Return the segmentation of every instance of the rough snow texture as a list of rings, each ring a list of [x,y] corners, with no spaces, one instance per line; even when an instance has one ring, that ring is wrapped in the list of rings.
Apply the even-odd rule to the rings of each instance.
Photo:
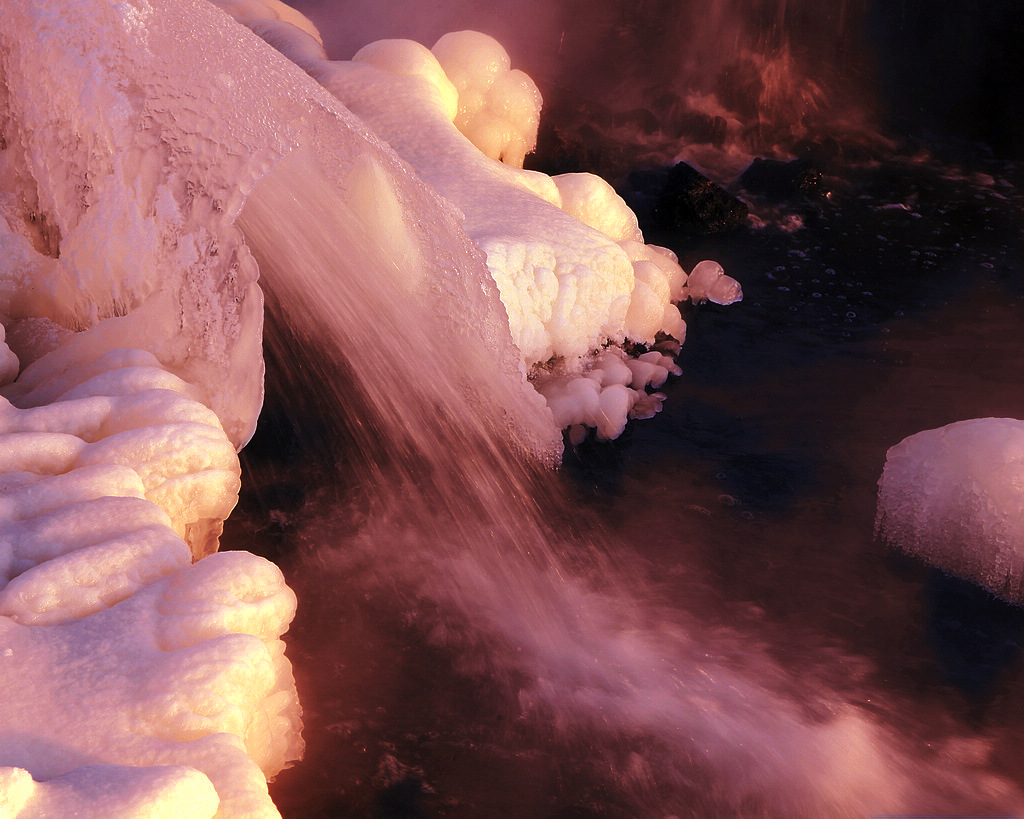
[[[116,345],[149,350],[167,368],[204,392],[203,401],[214,409],[236,447],[251,435],[262,397],[261,297],[255,282],[257,270],[231,223],[243,201],[245,191],[279,153],[285,141],[256,143],[249,129],[221,113],[249,103],[257,119],[261,107],[222,70],[230,61],[212,40],[202,46],[205,100],[192,99],[199,65],[166,57],[189,53],[181,44],[188,34],[166,23],[152,4],[5,4],[0,77],[6,90],[0,170],[4,193],[0,199],[0,243],[9,251],[0,263],[0,311],[15,322],[10,335],[18,336],[18,321],[43,317],[68,330],[87,330],[69,343],[111,348]]]
[[[879,485],[876,531],[885,541],[950,573],[976,582],[1011,602],[1024,603],[1024,421],[997,417],[964,421],[913,435],[890,449]]]

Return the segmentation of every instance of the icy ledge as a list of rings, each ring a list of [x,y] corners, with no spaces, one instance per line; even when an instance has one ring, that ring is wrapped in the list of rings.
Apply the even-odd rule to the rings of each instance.
[[[363,47],[351,61],[327,61],[318,36],[276,16],[269,4],[259,16],[227,0],[214,0],[314,77],[390,145],[427,182],[462,211],[466,233],[483,252],[507,314],[511,333],[535,387],[545,397],[559,428],[571,428],[570,440],[577,441],[592,427],[603,440],[620,435],[628,419],[649,417],[660,409],[664,395],[648,392],[660,386],[670,373],[679,373],[672,359],[685,337],[685,325],[676,304],[685,299],[729,304],[743,298],[740,285],[711,260],[699,263],[688,277],[671,250],[645,244],[635,215],[607,183],[592,174],[576,173],[552,177],[522,169],[524,155],[535,147],[542,99],[528,75],[511,67],[509,55],[495,39],[473,30],[445,34],[431,49],[410,40],[382,40]],[[628,341],[653,348],[639,364],[618,346]],[[611,360],[625,360],[630,370]]]

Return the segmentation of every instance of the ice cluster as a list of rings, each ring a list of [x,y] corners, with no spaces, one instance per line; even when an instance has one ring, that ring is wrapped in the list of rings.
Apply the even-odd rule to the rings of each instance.
[[[0,681],[7,693],[0,708],[0,813],[15,816],[274,816],[265,781],[301,753],[298,702],[282,640],[296,604],[277,567],[247,553],[216,554],[221,526],[238,498],[238,450],[251,436],[262,400],[262,297],[250,238],[236,224],[245,203],[262,202],[273,222],[276,195],[342,204],[360,226],[347,240],[356,265],[385,253],[407,297],[466,348],[461,361],[487,379],[528,449],[556,448],[555,424],[615,437],[628,417],[650,415],[661,405],[655,390],[676,369],[671,357],[686,329],[674,302],[686,298],[734,301],[739,287],[716,266],[689,281],[671,252],[644,244],[635,217],[607,184],[586,174],[551,178],[516,167],[535,141],[540,95],[494,40],[468,31],[446,36],[431,50],[405,40],[372,44],[347,63],[330,63],[310,21],[276,0],[223,0],[222,7],[295,62],[289,62],[204,0],[13,1],[0,31]],[[653,348],[633,358],[616,345],[629,341]],[[528,367],[550,406],[524,381]],[[294,63],[322,82],[336,97],[311,81]]]
[[[462,210],[466,232],[483,252],[507,313],[511,332],[526,367],[540,373],[544,396],[558,394],[557,424],[597,426],[590,395],[596,358],[606,346],[628,341],[649,345],[668,336],[682,343],[686,327],[675,303],[687,298],[728,304],[743,297],[738,283],[713,262],[702,262],[691,288],[673,253],[644,243],[635,215],[608,184],[592,174],[567,174],[553,177],[521,169],[522,158],[535,145],[541,98],[530,78],[511,67],[507,53],[492,37],[471,30],[446,34],[431,49],[410,40],[382,40],[362,48],[351,61],[328,61],[281,23],[253,28],[326,87],[417,171],[423,179]],[[632,406],[646,403],[644,387],[625,387],[634,395],[622,396],[618,385],[601,403],[616,419],[602,425],[604,435],[623,427]],[[565,383],[563,388],[552,384],[554,370]],[[573,388],[567,382],[588,378]]]
[[[1024,421],[1004,418],[984,418],[963,421],[912,435],[890,449],[879,484],[876,532],[887,542],[947,572],[975,582],[1011,602],[1024,603]]]
[[[0,598],[0,813],[6,816],[276,816],[265,782],[302,751],[297,695],[281,637],[294,614],[295,600],[275,565],[248,553],[215,554],[222,525],[237,501],[240,468],[235,450],[250,437],[262,399],[261,302],[254,264],[233,221],[249,187],[282,147],[238,129],[232,134],[209,110],[230,110],[240,92],[218,48],[211,21],[224,16],[202,3],[177,8],[87,2],[58,4],[10,3],[0,35],[0,83],[4,90],[0,127]],[[205,69],[213,72],[206,106],[190,97],[196,74],[187,61],[165,61],[206,17]]]

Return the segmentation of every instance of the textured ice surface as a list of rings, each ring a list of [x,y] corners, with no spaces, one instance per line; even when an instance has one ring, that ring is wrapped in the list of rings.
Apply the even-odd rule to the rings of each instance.
[[[259,345],[262,309],[255,268],[232,224],[246,189],[280,150],[285,139],[254,140],[247,120],[259,121],[268,109],[226,70],[245,72],[214,40],[191,52],[181,47],[209,11],[169,18],[152,5],[65,4],[59,17],[46,4],[16,3],[5,5],[3,83],[7,91],[2,164],[6,193],[0,200],[0,214],[9,229],[1,238],[13,252],[0,266],[0,310],[16,329],[19,321],[43,317],[79,333],[70,343],[95,350],[122,346],[149,350],[165,366],[199,389],[237,446],[250,436],[262,397],[262,361]],[[195,95],[197,70],[208,76],[199,99]],[[246,115],[227,116],[245,106]]]
[[[0,685],[7,692],[0,710],[0,777],[10,813],[19,816],[275,816],[264,781],[301,752],[297,698],[280,637],[294,613],[294,597],[274,565],[243,552],[211,556],[191,567],[192,560],[215,550],[221,523],[236,503],[239,477],[238,458],[215,413],[189,396],[198,391],[162,369],[149,351],[115,350],[85,361],[62,356],[60,348],[28,369],[10,389],[27,405],[19,408],[0,396]]]
[[[294,611],[294,598],[275,566],[250,554],[232,552],[217,554],[148,585],[120,603],[86,617],[51,626],[24,626],[6,617],[0,618],[0,683],[6,693],[0,713],[0,767],[24,768],[40,782],[66,776],[81,782],[91,776],[83,767],[101,764],[143,767],[174,766],[178,768],[114,777],[114,784],[169,790],[209,806],[211,782],[220,801],[218,816],[276,816],[266,791],[265,776],[276,772],[295,749],[294,692],[279,636]],[[47,815],[29,802],[24,816]]]
[[[975,581],[996,594],[1013,602],[1024,603],[1024,421],[1004,418],[986,418],[963,421],[912,435],[889,450],[879,486],[876,532],[888,542],[948,572]]]
[[[98,361],[49,373],[49,379],[26,372],[27,394],[48,398],[40,407],[18,408],[0,397],[0,685],[7,692],[0,710],[0,777],[12,815],[25,816],[274,816],[264,781],[301,752],[296,694],[280,637],[294,613],[294,597],[275,566],[246,553],[215,554],[190,567],[191,560],[215,547],[220,524],[234,506],[238,485],[238,459],[214,412],[183,394],[143,351],[113,351]]]

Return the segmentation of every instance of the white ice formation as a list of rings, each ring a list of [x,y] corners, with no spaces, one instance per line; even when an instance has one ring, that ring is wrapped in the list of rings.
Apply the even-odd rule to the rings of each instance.
[[[1024,603],[1024,421],[1004,418],[984,418],[963,421],[912,435],[889,450],[879,485],[876,532],[887,542],[947,572],[975,582],[1011,602]]]
[[[296,214],[339,202],[374,248],[344,248],[386,258],[396,291],[431,317],[434,335],[455,334],[465,370],[487,380],[521,445],[543,455],[559,447],[555,426],[594,425],[605,438],[619,433],[627,415],[651,415],[661,404],[655,389],[676,367],[655,349],[634,360],[608,343],[653,343],[659,333],[681,342],[685,328],[673,301],[686,296],[686,277],[670,252],[643,244],[634,216],[605,182],[582,174],[552,178],[515,168],[535,138],[540,96],[494,41],[468,32],[447,37],[431,50],[402,40],[374,44],[349,63],[328,63],[315,27],[277,0],[225,0],[220,5],[320,80],[371,125],[373,132],[302,71],[204,0],[11,0],[0,33],[0,659],[0,814],[8,816],[274,816],[265,781],[301,753],[298,702],[281,638],[296,604],[276,567],[248,553],[215,554],[222,523],[238,499],[237,451],[251,436],[262,400],[262,297],[250,245],[235,223],[243,207],[274,220],[274,207],[287,199]],[[551,409],[524,379],[527,368],[543,364],[537,378]]]
[[[276,566],[248,553],[215,554],[221,525],[236,503],[240,477],[236,449],[250,437],[262,399],[261,300],[254,264],[233,222],[246,192],[287,144],[233,124],[229,112],[246,103],[245,68],[227,46],[237,26],[204,4],[15,3],[7,4],[0,39],[0,134],[0,316],[5,331],[0,356],[0,595],[0,811],[6,816],[275,816],[265,781],[301,753],[298,702],[281,636],[293,616],[295,600]],[[195,34],[206,28],[200,63],[166,60]],[[199,77],[209,81],[200,100],[193,89]]]
[[[473,30],[446,34],[431,49],[410,40],[382,40],[362,48],[351,61],[327,61],[312,38],[304,37],[287,23],[263,23],[252,28],[326,87],[392,147],[430,185],[462,210],[464,229],[483,252],[505,308],[515,344],[545,398],[557,401],[557,425],[597,427],[601,437],[615,437],[630,417],[643,417],[661,402],[646,395],[648,383],[619,384],[598,403],[605,408],[595,415],[589,391],[604,347],[628,341],[651,345],[659,338],[685,339],[685,325],[675,304],[684,298],[728,304],[743,297],[739,284],[713,262],[701,262],[696,286],[687,288],[687,277],[671,250],[645,244],[635,216],[608,183],[591,174],[567,174],[554,177],[521,169],[523,157],[535,145],[541,99],[529,76],[510,67],[509,55],[494,39]],[[588,380],[573,387],[568,381]]]

